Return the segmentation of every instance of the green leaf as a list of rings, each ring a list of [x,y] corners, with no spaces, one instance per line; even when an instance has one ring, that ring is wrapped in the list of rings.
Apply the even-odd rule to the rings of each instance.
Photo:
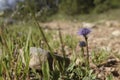
[[[50,73],[48,61],[46,62],[42,65],[43,78],[43,80],[50,80],[50,75],[49,71]]]
[[[113,80],[113,76],[111,74],[107,76],[106,80]]]

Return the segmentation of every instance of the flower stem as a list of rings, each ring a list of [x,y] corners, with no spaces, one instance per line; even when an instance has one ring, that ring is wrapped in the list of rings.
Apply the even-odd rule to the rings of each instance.
[[[84,57],[84,48],[82,46],[81,50],[82,54],[81,56]]]
[[[86,45],[87,57],[87,65],[89,68],[89,55],[88,44],[88,39],[86,35],[85,37]]]

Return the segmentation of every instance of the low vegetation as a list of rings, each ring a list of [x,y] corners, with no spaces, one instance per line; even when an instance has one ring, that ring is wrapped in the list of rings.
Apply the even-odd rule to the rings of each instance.
[[[105,51],[100,50],[98,51],[93,51],[89,57],[86,57],[90,54],[84,55],[83,53],[83,49],[86,45],[80,43],[80,46],[84,46],[81,48],[82,47],[78,47],[82,50],[78,52],[76,50],[77,43],[78,45],[80,40],[78,40],[75,36],[67,35],[60,35],[59,28],[57,31],[41,28],[44,33],[44,38],[40,31],[40,24],[39,26],[33,23],[34,21],[32,22],[22,23],[18,23],[4,27],[5,28],[1,27],[1,31],[0,35],[1,45],[2,54],[0,60],[1,64],[0,65],[0,79],[3,80],[20,80],[18,79],[27,80],[38,80],[42,79],[47,80],[57,80],[61,79],[68,80],[74,79],[75,80],[96,80],[96,79],[100,80],[104,79],[109,80],[114,80],[115,75],[111,72],[109,73],[108,74],[106,70],[106,75],[102,76],[104,77],[99,77],[99,69],[108,65],[114,66],[117,62],[112,63],[112,61],[108,61],[109,57],[111,57],[111,54],[110,54]],[[33,68],[34,69],[30,69],[28,65],[29,65],[29,61],[30,57],[29,52],[29,48],[34,46],[35,47],[40,47],[46,50],[50,51],[48,45],[47,45],[48,43],[50,47],[53,52],[62,53],[59,55],[68,57],[68,55],[66,55],[66,51],[63,47],[68,46],[70,49],[72,58],[68,67],[64,67],[64,65],[63,64],[61,69],[60,67],[59,69],[57,61],[54,65],[54,69],[52,71],[50,70],[48,64],[50,63],[46,62],[47,63],[43,64],[42,72]],[[24,65],[21,58],[19,50],[22,48],[24,52],[25,61],[27,65]],[[84,32],[78,34],[83,35],[83,39],[85,36],[85,41],[88,33],[89,33],[89,29],[87,33],[83,31]],[[91,64],[94,64],[95,67],[92,67]],[[76,63],[77,60],[81,61],[78,63]],[[46,41],[47,39],[47,43],[46,45]],[[65,54],[65,55],[63,54],[64,52]],[[62,48],[63,50],[60,49]],[[62,38],[62,42],[61,40]]]
[[[61,30],[58,25],[58,29],[54,30],[47,28],[43,28],[39,22],[38,18],[42,18],[37,16],[36,17],[36,13],[28,4],[28,12],[32,13],[30,14],[26,14],[29,15],[29,18],[23,21],[18,22],[20,21],[13,23],[15,24],[9,24],[3,23],[1,20],[0,33],[0,80],[119,80],[120,78],[120,68],[119,70],[120,64],[119,55],[115,55],[104,50],[98,50],[92,49],[92,51],[89,51],[89,43],[88,45],[90,33],[92,30],[85,28],[78,30],[78,34],[75,34],[83,37],[83,40],[79,40],[75,35],[64,34],[63,35]],[[54,63],[52,66],[52,70],[51,70],[49,65],[49,61],[47,61],[43,64],[41,65],[41,69],[30,68],[29,66],[30,58],[30,48],[32,47],[38,47],[50,52],[51,53],[55,53],[60,56],[64,58],[66,57],[70,59],[70,63],[66,68],[65,66],[64,59],[62,64],[61,64],[54,59]],[[91,15],[87,15],[87,17],[83,15],[82,16],[80,15],[79,17],[81,21],[83,19],[88,19],[88,18],[92,21],[96,20],[96,18],[94,14],[92,17],[91,19]],[[73,12],[70,13],[70,15],[74,13],[79,9],[77,4],[75,1],[72,7]],[[65,2],[67,3],[67,1],[69,5],[65,6],[62,6],[65,7],[63,11],[66,13],[71,3],[69,1],[73,0],[67,0]],[[23,60],[21,56],[20,49],[24,50],[23,51],[25,62],[23,62]],[[99,3],[99,0],[90,0],[95,2],[96,4]],[[103,8],[107,4],[109,3],[105,0]],[[53,18],[52,19],[57,16],[59,19],[59,12],[58,15],[54,16],[52,16]],[[75,19],[77,19],[78,15],[74,15]],[[69,17],[72,21],[74,17]],[[107,15],[103,13],[102,12],[103,15],[99,14],[102,16]],[[17,14],[17,19],[19,20],[20,15],[19,18]],[[70,49],[66,51],[66,47]],[[61,2],[61,4],[60,5],[66,4]],[[46,20],[44,16],[43,14],[43,19]],[[62,15],[62,19],[64,19],[63,14]],[[119,10],[117,14],[118,16],[119,14]],[[29,19],[32,19],[28,21],[25,21]],[[78,52],[76,48],[80,50]],[[61,6],[58,6],[60,7],[61,10],[62,8]],[[87,4],[83,4],[83,6],[85,5]],[[23,16],[21,18],[25,19],[23,17]],[[102,3],[101,5],[98,6],[102,6]],[[90,11],[88,10],[89,11],[84,11],[86,12]],[[79,0],[74,0],[77,1]],[[41,13],[40,16],[42,15]],[[67,19],[68,20],[68,16]]]

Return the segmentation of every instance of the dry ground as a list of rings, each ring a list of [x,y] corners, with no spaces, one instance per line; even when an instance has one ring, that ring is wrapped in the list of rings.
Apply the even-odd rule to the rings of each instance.
[[[91,28],[92,31],[90,35],[89,36],[89,47],[90,51],[98,49],[102,49],[108,51],[106,52],[110,53],[114,55],[109,55],[111,56],[107,59],[108,60],[102,63],[96,68],[94,68],[96,73],[98,74],[98,77],[100,77],[100,80],[105,80],[106,75],[110,73],[112,73],[114,76],[114,80],[120,80],[120,68],[119,70],[120,65],[120,61],[116,56],[115,58],[114,54],[120,55],[120,22],[118,21],[113,20],[109,21],[108,21],[103,20],[99,21],[91,23],[86,22],[70,21],[53,21],[44,23],[40,23],[40,25],[42,25],[47,31],[47,29],[52,30],[58,30],[59,26],[61,29],[62,34],[68,34],[72,36],[76,36],[77,38],[81,40],[83,38],[81,37],[77,34],[77,33],[79,29],[83,27],[87,27]]]
[[[62,34],[67,34],[75,36],[79,39],[80,37],[77,33],[80,28],[83,27],[87,27],[91,28],[92,31],[90,35],[89,36],[89,47],[92,48],[97,48],[104,49],[111,52],[111,51],[115,53],[116,52],[120,54],[120,48],[119,50],[120,46],[120,22],[118,21],[105,21],[103,20],[99,21],[91,23],[85,22],[69,21],[54,21],[45,23],[41,23],[42,26],[47,29],[52,30],[57,30],[59,26],[61,29]]]

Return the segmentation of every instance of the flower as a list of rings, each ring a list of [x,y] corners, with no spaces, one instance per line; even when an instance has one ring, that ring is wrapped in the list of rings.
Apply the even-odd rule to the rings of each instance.
[[[87,36],[91,31],[91,30],[87,28],[83,28],[79,30],[78,33],[80,35]]]
[[[86,47],[86,42],[84,41],[80,41],[79,44],[80,47]]]

